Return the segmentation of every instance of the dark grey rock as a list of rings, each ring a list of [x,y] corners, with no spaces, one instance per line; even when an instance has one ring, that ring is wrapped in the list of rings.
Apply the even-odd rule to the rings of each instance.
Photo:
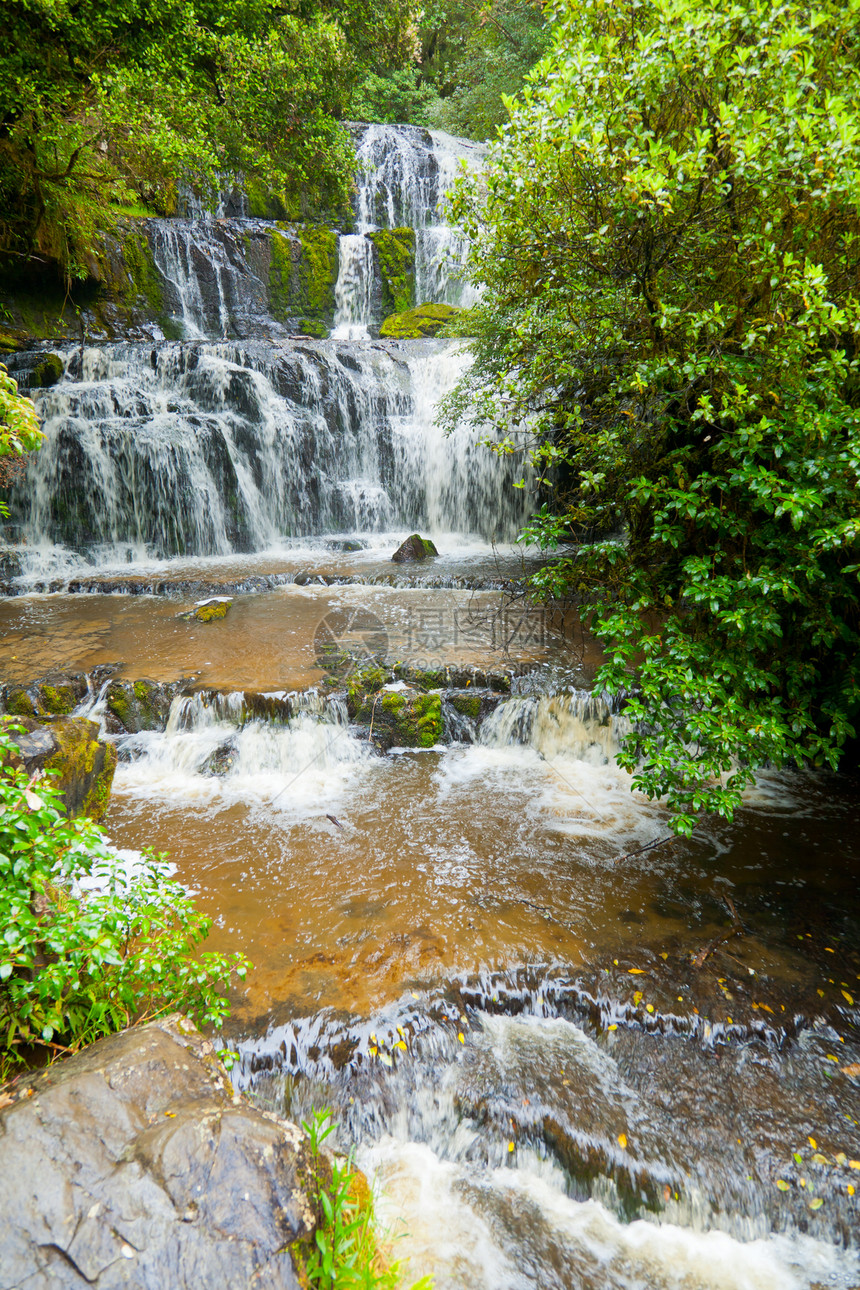
[[[251,1290],[299,1290],[288,1246],[313,1231],[314,1216],[301,1182],[309,1166],[302,1132],[293,1124],[252,1108],[233,1089],[214,1055],[214,1046],[182,1018],[173,1017],[102,1041],[16,1086],[14,1104],[0,1112],[0,1288],[36,1290],[136,1287],[146,1290]]]
[[[415,533],[407,538],[395,552],[391,558],[393,562],[400,563],[420,561],[428,558],[437,556],[438,552],[433,542],[428,539],[421,538],[419,534]]]

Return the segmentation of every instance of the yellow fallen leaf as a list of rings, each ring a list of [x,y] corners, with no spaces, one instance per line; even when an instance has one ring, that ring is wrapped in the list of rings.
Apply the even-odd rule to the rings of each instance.
[[[614,1031],[618,1029],[618,1027],[617,1023],[612,1023],[614,1024],[611,1024],[606,1028],[610,1031]]]
[[[823,1206],[824,1202],[823,1198],[818,1197],[809,1201],[809,1208],[814,1211],[818,1210]]]
[[[838,1152],[835,1156],[835,1162],[841,1166],[847,1164],[847,1159],[846,1155],[842,1152]]]
[[[846,1000],[849,1005],[853,1006],[854,1002],[853,998],[851,994],[845,990],[840,991]]]
[[[855,1187],[851,1184],[847,1184],[847,1194],[851,1196],[855,1195]]]
[[[403,1050],[404,1051],[408,1051],[406,1043],[399,1039],[394,1046],[395,1047]]]
[[[776,1181],[776,1186],[780,1191],[786,1192],[790,1190],[789,1184],[785,1181],[780,1179]]]
[[[668,959],[668,953],[666,952],[661,952],[660,956],[664,961]]]
[[[633,997],[634,1005],[638,1005],[641,1001],[643,997],[642,991],[635,991]]]
[[[396,1028],[399,1035],[403,1038],[405,1034],[403,1027],[398,1024]]]
[[[812,1158],[814,1164],[826,1165],[829,1163],[825,1156],[820,1153],[815,1153]]]
[[[817,1150],[817,1143],[815,1139],[811,1137],[808,1137],[808,1141],[813,1150]]]
[[[821,989],[817,989],[817,993],[820,997],[824,998],[824,993]]]
[[[626,1135],[623,1133],[618,1135],[618,1142],[622,1149],[626,1150],[627,1146],[627,1140]]]
[[[635,968],[631,969],[628,969],[628,973],[637,975],[641,974],[645,974],[645,971],[642,969]]]
[[[836,951],[829,947],[823,947],[825,948],[825,952],[834,953]]]
[[[646,1004],[646,1011],[650,1013],[654,1013],[654,1007],[652,1004],[648,1004],[647,1006]]]
[[[460,1041],[463,1045],[465,1042],[464,1034],[460,1031],[458,1034],[459,1043]]]
[[[848,1160],[848,1167],[854,1170],[860,1171],[860,1161],[854,1160]]]
[[[830,1054],[826,1054],[826,1058],[838,1064],[839,1060],[835,1055]]]
[[[515,1144],[513,1141],[509,1141],[508,1146],[508,1152],[512,1154],[515,1150]]]

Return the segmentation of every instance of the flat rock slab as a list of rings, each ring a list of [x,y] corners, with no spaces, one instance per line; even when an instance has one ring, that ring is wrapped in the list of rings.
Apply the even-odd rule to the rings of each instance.
[[[214,1046],[181,1017],[172,1017],[107,1039],[23,1082],[14,1091],[15,1102],[0,1111],[0,1280],[1,1290],[63,1290],[67,1287],[140,1287],[149,1290],[298,1290],[299,1284],[288,1246],[314,1229],[314,1215],[300,1180],[310,1171],[303,1133],[292,1123],[253,1108],[235,1092],[214,1054]]]

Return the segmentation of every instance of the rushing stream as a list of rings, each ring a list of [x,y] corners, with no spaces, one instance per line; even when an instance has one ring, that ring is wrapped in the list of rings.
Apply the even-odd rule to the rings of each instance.
[[[711,820],[691,842],[668,841],[662,807],[635,795],[614,762],[626,717],[589,689],[599,655],[568,606],[550,614],[525,609],[517,593],[536,557],[512,544],[529,504],[520,461],[498,460],[463,426],[446,439],[435,425],[436,407],[469,360],[463,341],[380,341],[372,232],[405,224],[415,228],[417,300],[467,305],[475,298],[457,272],[463,249],[439,207],[461,164],[480,165],[480,150],[464,141],[408,127],[355,127],[359,158],[354,229],[339,237],[335,325],[329,339],[293,338],[271,323],[248,250],[267,230],[235,197],[217,221],[189,208],[182,219],[147,221],[147,232],[181,338],[65,348],[63,380],[37,397],[48,437],[14,503],[0,617],[4,695],[55,673],[82,678],[80,711],[99,721],[121,755],[106,828],[133,865],[142,846],[169,852],[179,878],[214,919],[213,948],[243,948],[256,966],[236,998],[227,1038],[239,1055],[233,1077],[263,1105],[300,1117],[321,1104],[335,1108],[341,1149],[353,1148],[380,1190],[379,1209],[412,1279],[432,1273],[437,1290],[856,1290],[860,1285],[860,797],[854,776],[765,775],[732,825]],[[346,691],[326,686],[320,631],[366,636],[403,675],[433,668],[442,694],[443,736],[432,748],[379,750],[365,728],[350,724]],[[108,684],[157,681],[161,713],[129,734],[107,708]],[[416,566],[391,564],[390,553],[413,528],[434,537],[440,557]],[[227,618],[203,624],[179,616],[209,594],[234,598]]]

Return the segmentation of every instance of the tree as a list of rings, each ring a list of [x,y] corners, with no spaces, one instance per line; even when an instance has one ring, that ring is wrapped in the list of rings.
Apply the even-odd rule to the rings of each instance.
[[[508,118],[506,99],[521,90],[526,75],[546,50],[549,35],[540,0],[430,0],[422,6],[417,27],[413,62],[382,72],[375,70],[358,86],[353,108],[358,119],[435,126],[478,140],[490,139]]]
[[[436,0],[424,7],[421,28],[421,78],[434,86],[441,99],[433,117],[435,125],[476,140],[489,140],[509,117],[505,99],[518,93],[528,72],[545,52],[549,38],[540,0]]]
[[[0,75],[0,258],[42,256],[60,263],[69,278],[86,276],[88,255],[118,206],[142,201],[166,214],[175,207],[177,185],[182,181],[205,191],[217,188],[224,175],[242,173],[292,195],[301,193],[315,202],[342,199],[347,193],[352,161],[350,138],[340,124],[354,86],[367,68],[404,58],[410,37],[413,0],[255,0],[79,0],[10,0],[4,6]]]
[[[500,453],[530,449],[546,495],[526,534],[548,547],[573,539],[577,550],[533,579],[538,593],[576,595],[607,653],[597,683],[612,693],[626,692],[634,728],[619,759],[645,794],[667,798],[673,829],[688,834],[700,809],[731,816],[745,787],[766,762],[836,766],[857,716],[860,535],[860,109],[857,102],[860,0],[825,0],[811,9],[795,0],[650,0],[557,0],[554,48],[539,67],[491,160],[486,186],[461,189],[455,211],[473,240],[472,273],[485,288],[474,366],[455,402],[487,426]]]

